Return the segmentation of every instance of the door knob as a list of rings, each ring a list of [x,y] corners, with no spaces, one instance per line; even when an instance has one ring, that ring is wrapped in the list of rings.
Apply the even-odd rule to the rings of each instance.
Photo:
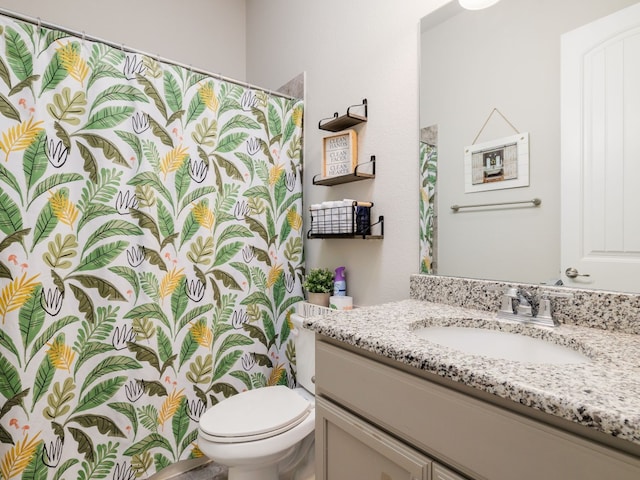
[[[571,278],[575,278],[579,276],[588,277],[590,277],[590,274],[580,274],[577,269],[573,268],[574,267],[570,267],[566,269],[565,273],[567,277]]]

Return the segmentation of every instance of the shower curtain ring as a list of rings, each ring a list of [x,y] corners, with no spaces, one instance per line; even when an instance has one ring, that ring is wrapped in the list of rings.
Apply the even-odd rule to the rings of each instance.
[[[85,44],[86,36],[85,31],[82,31],[81,39],[83,47]]]
[[[39,32],[41,28],[41,21],[40,17],[37,17],[37,26]]]

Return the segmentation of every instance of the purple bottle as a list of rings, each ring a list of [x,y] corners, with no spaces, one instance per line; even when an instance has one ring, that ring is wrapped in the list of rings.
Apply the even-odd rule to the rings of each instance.
[[[334,288],[334,296],[346,296],[346,288],[345,269],[344,265],[335,269]]]

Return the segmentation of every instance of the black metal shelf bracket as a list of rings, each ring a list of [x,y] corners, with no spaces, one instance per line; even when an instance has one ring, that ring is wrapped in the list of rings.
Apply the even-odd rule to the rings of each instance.
[[[313,185],[330,186],[346,183],[375,178],[376,170],[376,159],[375,155],[372,155],[369,161],[357,164],[352,173],[333,177],[323,177],[319,174],[314,175],[312,181]],[[358,170],[367,165],[371,165],[371,172],[364,172]]]
[[[347,109],[346,114],[339,116],[339,112],[335,112],[333,117],[324,118],[319,121],[318,126],[319,129],[333,132],[337,132],[367,121],[368,117],[368,103],[367,98],[363,99],[361,104],[350,105]],[[364,109],[364,116],[356,113],[352,113],[352,109]]]
[[[371,164],[372,166],[371,172],[362,172],[365,174],[370,176],[365,177],[367,178],[371,178],[375,177],[376,171],[376,157],[375,155],[371,155],[370,160],[366,162],[360,163],[358,163],[354,169],[353,175],[358,176],[363,174],[359,172],[358,171],[359,168],[365,165]]]
[[[371,226],[372,227],[376,225],[380,225],[380,233],[379,237],[382,238],[384,237],[384,215],[383,217],[382,215],[378,217],[378,222],[372,223]],[[365,238],[364,235],[363,238]]]

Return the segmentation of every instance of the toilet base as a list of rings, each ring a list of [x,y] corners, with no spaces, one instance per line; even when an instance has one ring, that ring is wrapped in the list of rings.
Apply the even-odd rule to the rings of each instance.
[[[314,433],[312,432],[301,442],[291,449],[283,456],[281,460],[268,466],[262,465],[246,465],[231,467],[228,468],[228,480],[315,480],[315,466],[314,443],[315,445]]]
[[[252,468],[248,467],[229,467],[228,474],[228,480],[279,480],[277,465],[271,467]]]

